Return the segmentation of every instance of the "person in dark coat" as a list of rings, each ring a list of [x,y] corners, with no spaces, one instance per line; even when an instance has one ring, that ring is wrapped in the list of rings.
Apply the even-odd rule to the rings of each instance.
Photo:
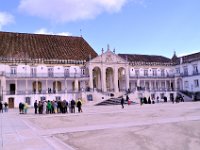
[[[3,105],[1,101],[0,102],[0,112],[4,113],[3,112]]]
[[[36,99],[34,103],[35,114],[37,114],[38,104]]]
[[[148,104],[151,104],[151,100],[149,96],[148,100]]]
[[[82,107],[81,109],[82,105],[82,104],[80,100],[78,100],[77,105],[79,114],[81,111],[82,113]]]
[[[75,100],[72,99],[71,102],[71,113],[75,113],[75,103],[76,105]]]
[[[121,100],[121,104],[123,110],[124,108],[124,98],[122,96]]]

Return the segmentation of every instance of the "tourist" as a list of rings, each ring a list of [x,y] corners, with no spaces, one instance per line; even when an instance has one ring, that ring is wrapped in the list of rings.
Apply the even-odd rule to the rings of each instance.
[[[28,104],[26,103],[24,103],[24,114],[27,114],[28,108]]]
[[[159,103],[159,96],[157,96],[157,103]]]
[[[8,103],[6,101],[4,104],[4,112],[8,112]]]
[[[81,109],[82,105],[80,98],[77,102],[78,111],[79,113],[82,112],[82,107]]]
[[[22,102],[20,102],[19,105],[19,113],[22,114],[23,114],[23,107],[24,107]]]
[[[52,113],[52,106],[50,100],[48,100],[47,105],[47,113],[50,114]]]
[[[151,103],[150,95],[148,99],[148,104],[152,104]]]
[[[0,112],[4,113],[3,112],[3,105],[1,101],[0,102]]]
[[[34,103],[35,114],[37,114],[38,104],[36,99]]]
[[[75,100],[72,99],[71,102],[71,113],[75,113],[75,103],[76,105]]]
[[[124,99],[122,95],[121,102],[122,109],[124,109]]]
[[[45,100],[43,103],[43,112],[47,114],[47,102]]]

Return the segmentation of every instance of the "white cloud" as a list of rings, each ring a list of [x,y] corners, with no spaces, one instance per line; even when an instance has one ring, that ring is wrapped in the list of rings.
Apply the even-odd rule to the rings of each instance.
[[[72,35],[72,34],[68,32],[54,33],[50,31],[46,30],[48,29],[42,28],[38,30],[33,33],[39,34],[43,34],[56,35],[68,36]]]
[[[10,24],[14,22],[14,18],[11,14],[4,12],[0,12],[0,30],[1,30],[3,26]]]
[[[30,15],[35,16],[41,17],[47,19],[49,19],[56,22],[67,22],[79,20],[89,19],[94,18],[98,15],[104,12],[108,12],[111,13],[120,11],[121,9],[128,0],[21,0],[20,3],[19,7],[18,7],[20,11],[25,12]],[[142,1],[140,0],[133,0],[136,1]]]

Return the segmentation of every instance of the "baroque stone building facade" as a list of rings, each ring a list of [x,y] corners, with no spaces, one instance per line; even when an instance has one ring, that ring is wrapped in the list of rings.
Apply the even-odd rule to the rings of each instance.
[[[200,53],[193,54],[181,57],[174,55],[172,59],[167,58],[163,56],[126,54],[115,54],[115,51],[111,51],[109,47],[99,55],[91,47],[82,37],[61,36],[51,35],[43,35],[22,33],[0,32],[0,80],[1,100],[8,102],[10,108],[17,107],[20,102],[26,102],[33,106],[34,100],[61,100],[65,99],[69,101],[73,99],[81,98],[85,100],[102,101],[102,98],[106,99],[111,96],[118,97],[128,93],[132,100],[139,101],[139,98],[145,96],[154,99],[158,97],[161,99],[165,96],[169,99],[184,91],[196,92],[200,90]]]

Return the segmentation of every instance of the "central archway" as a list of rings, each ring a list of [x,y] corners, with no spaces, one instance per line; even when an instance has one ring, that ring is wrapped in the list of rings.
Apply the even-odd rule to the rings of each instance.
[[[101,91],[102,89],[101,75],[101,69],[99,67],[95,67],[93,70],[93,88],[97,88],[96,89]]]
[[[114,91],[114,73],[113,68],[109,67],[106,69],[106,85],[107,91],[112,92]]]

